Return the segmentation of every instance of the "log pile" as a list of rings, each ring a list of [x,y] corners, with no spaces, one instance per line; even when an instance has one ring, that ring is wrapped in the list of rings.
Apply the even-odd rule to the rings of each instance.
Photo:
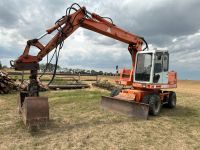
[[[9,77],[7,73],[0,71],[0,94],[5,94],[9,93],[13,91],[17,91],[19,88],[19,87],[15,82],[14,80]]]
[[[111,91],[117,87],[106,80],[100,81],[101,80],[97,81],[98,82],[91,84],[94,86],[104,89]]]

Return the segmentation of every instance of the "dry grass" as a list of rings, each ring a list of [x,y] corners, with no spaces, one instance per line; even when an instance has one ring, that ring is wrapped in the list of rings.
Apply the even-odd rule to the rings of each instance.
[[[150,120],[144,121],[129,118],[117,114],[104,112],[99,108],[100,96],[109,94],[107,91],[96,89],[92,89],[64,91],[56,91],[41,93],[44,95],[49,97],[50,109],[50,115],[51,119],[47,128],[43,128],[38,132],[28,132],[17,113],[16,104],[17,94],[3,95],[0,96],[0,149],[80,149],[200,149],[200,92],[200,82],[188,81],[179,81],[179,88],[176,90],[178,99],[177,108],[172,110],[163,108],[161,114],[156,117],[150,117]]]

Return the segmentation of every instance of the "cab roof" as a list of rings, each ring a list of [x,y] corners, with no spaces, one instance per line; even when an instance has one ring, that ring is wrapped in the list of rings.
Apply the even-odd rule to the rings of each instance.
[[[152,53],[161,52],[165,53],[169,51],[165,49],[166,50],[162,49],[164,50],[158,49],[148,49],[150,50],[140,51],[137,53]]]

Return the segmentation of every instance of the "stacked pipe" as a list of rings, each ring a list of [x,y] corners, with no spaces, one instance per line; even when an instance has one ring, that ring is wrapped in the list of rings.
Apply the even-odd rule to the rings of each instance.
[[[11,92],[14,91],[18,90],[18,86],[13,79],[10,78],[7,73],[6,73],[2,71],[0,71],[0,94],[6,94]]]

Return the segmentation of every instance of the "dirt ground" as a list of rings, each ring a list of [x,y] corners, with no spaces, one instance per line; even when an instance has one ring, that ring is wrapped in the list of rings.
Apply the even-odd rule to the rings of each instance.
[[[102,111],[99,106],[101,95],[109,95],[108,91],[101,90],[96,88],[78,90],[45,92],[41,95],[49,97],[50,111],[50,117],[51,119],[47,127],[43,127],[39,131],[35,132],[28,131],[23,124],[19,115],[18,115],[16,107],[17,93],[6,95],[0,95],[0,150],[9,149],[88,149],[168,149],[200,149],[200,81],[179,81],[177,90],[177,109],[171,109],[163,108],[159,116],[155,117],[151,117],[145,121],[127,117],[114,113]]]

